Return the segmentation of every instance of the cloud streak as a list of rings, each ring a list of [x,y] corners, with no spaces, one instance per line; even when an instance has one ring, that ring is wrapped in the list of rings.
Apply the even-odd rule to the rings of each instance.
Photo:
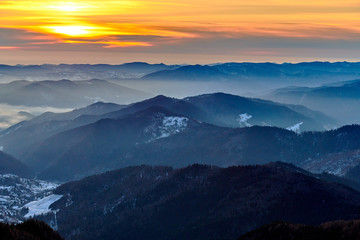
[[[38,0],[32,1],[18,0],[16,1],[0,1],[0,51],[7,51],[12,50],[19,52],[28,50],[49,51],[96,51],[105,53],[110,50],[129,53],[146,52],[168,53],[174,51],[204,54],[203,47],[194,48],[200,41],[205,45],[212,43],[212,47],[207,48],[207,54],[222,52],[240,52],[244,45],[248,45],[248,39],[254,41],[248,53],[258,56],[270,57],[275,52],[281,56],[282,52],[278,49],[274,51],[268,48],[274,43],[266,39],[279,39],[294,50],[299,49],[293,42],[302,42],[310,44],[309,50],[320,41],[326,44],[343,41],[353,42],[360,39],[360,26],[358,22],[360,11],[360,5],[357,1],[349,0],[310,1],[306,0],[300,2],[290,1],[286,2],[278,0],[260,0],[251,2],[242,0],[205,1],[181,0],[172,1],[166,0],[117,1],[109,0],[100,1],[90,0],[59,1],[55,0]],[[226,46],[228,42],[237,42],[230,47]],[[261,43],[261,47],[257,48],[255,43]],[[341,44],[332,46],[341,48]],[[335,56],[339,51],[333,51]],[[291,51],[296,55],[297,51]],[[305,48],[304,44],[299,45]]]

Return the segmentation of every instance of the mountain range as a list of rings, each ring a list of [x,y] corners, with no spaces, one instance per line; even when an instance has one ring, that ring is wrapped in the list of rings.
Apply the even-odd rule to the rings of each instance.
[[[166,69],[151,73],[148,74],[142,77],[142,79],[153,80],[192,80],[209,81],[214,80],[218,81],[225,80],[234,80],[246,82],[253,81],[261,81],[266,80],[271,81],[271,84],[291,84],[296,82],[300,82],[308,84],[314,84],[325,83],[338,80],[347,80],[359,78],[359,63],[339,62],[332,63],[326,62],[307,62],[294,64],[290,63],[277,64],[275,63],[241,63],[232,62],[209,65],[193,65],[181,66],[175,69]],[[264,84],[268,84],[266,81]]]
[[[359,74],[359,63],[347,62],[320,62],[286,63],[281,64],[271,63],[252,63],[248,62],[238,63],[234,62],[213,64],[209,65],[177,65],[151,64],[143,62],[134,62],[118,65],[96,64],[95,65],[83,64],[65,64],[53,65],[49,64],[39,65],[17,65],[13,66],[5,65],[0,65],[0,69],[1,79],[6,80],[58,80],[62,79],[81,80],[89,80],[94,78],[109,79],[142,78],[140,77],[151,78],[187,79],[191,76],[195,76],[205,69],[208,69],[207,74],[201,74],[195,79],[199,80],[214,74],[220,76],[228,78],[241,77],[245,79],[253,77],[262,78],[280,78],[287,77],[295,79],[305,79],[312,80],[316,78],[338,79],[355,79]]]
[[[21,214],[28,217],[33,215],[53,226],[67,239],[113,239],[120,235],[126,239],[235,239],[245,233],[263,225],[277,220],[314,225],[339,219],[355,219],[360,217],[357,213],[360,209],[360,180],[357,174],[359,170],[360,129],[358,125],[346,126],[333,130],[317,132],[299,132],[271,126],[251,126],[263,123],[267,118],[274,122],[288,117],[297,121],[310,119],[314,122],[331,119],[320,113],[312,111],[302,106],[288,105],[220,93],[216,93],[178,99],[161,96],[127,105],[100,102],[65,113],[46,113],[12,127],[1,133],[1,139],[12,140],[11,145],[18,146],[20,138],[33,144],[23,148],[21,159],[31,170],[15,159],[5,154],[0,155],[9,162],[4,172],[10,171],[12,166],[23,175],[36,173],[37,178],[63,182],[67,182],[54,190],[31,195],[31,198],[22,197],[22,185],[30,180],[16,180],[16,176],[9,175],[17,185],[10,191],[21,190],[13,205],[6,205],[4,215],[14,211],[15,216],[21,219]],[[258,123],[250,121],[253,115],[264,119]],[[3,196],[11,195],[3,189]],[[304,170],[291,164],[306,168]],[[12,148],[8,145],[3,150]],[[325,171],[334,174],[321,173]],[[41,189],[46,189],[46,183]]]
[[[23,80],[35,81],[48,80],[59,80],[63,79],[80,80],[103,79],[117,79],[138,78],[153,72],[168,69],[172,69],[180,67],[176,65],[154,64],[150,64],[142,62],[133,62],[119,65],[97,64],[93,65],[87,64],[65,64],[53,65],[49,64],[39,65],[17,65],[13,66],[5,65],[0,65],[0,80],[4,81]]]
[[[282,144],[270,133],[279,131],[278,135],[287,138],[295,134],[286,130],[276,128],[262,131],[238,128],[256,125],[273,125],[284,128],[294,125],[299,129],[293,127],[289,129],[300,133],[299,125],[304,130],[324,129],[332,124],[337,124],[334,120],[318,112],[312,111],[301,106],[280,104],[268,101],[247,98],[221,93],[216,93],[178,99],[160,96],[125,106],[107,103],[98,103],[66,113],[46,113],[28,121],[22,122],[2,132],[0,136],[0,144],[6,152],[14,155],[33,169],[39,176],[47,179],[51,176],[53,180],[71,180],[104,171],[137,164],[157,164],[183,167],[196,162],[224,166],[235,164],[264,163],[279,160],[290,161],[284,157],[278,159],[261,156],[256,159],[251,152],[254,147],[246,142],[256,145],[257,140],[241,140],[245,136],[250,139],[254,136],[262,137],[260,131],[271,140],[275,150]],[[234,144],[237,138],[240,142],[238,146]],[[218,148],[209,150],[216,143]],[[19,142],[19,137],[24,140]]]
[[[0,127],[8,126],[18,119],[18,123],[0,132],[0,222],[26,223],[14,225],[0,224],[0,235],[11,234],[27,239],[62,239],[48,227],[58,230],[65,239],[73,240],[109,239],[238,239],[242,240],[275,239],[357,239],[360,235],[359,226],[360,212],[360,125],[349,125],[360,122],[360,79],[360,63],[339,62],[335,63],[319,62],[290,64],[260,63],[223,63],[204,65],[171,65],[136,62],[118,65],[103,64],[10,66],[0,64],[0,111],[5,111],[0,117]],[[236,95],[259,86],[254,95],[264,99]],[[225,85],[235,94],[223,93],[216,87]],[[5,112],[8,108],[15,118],[10,121]],[[277,89],[262,95],[258,92],[268,88]],[[46,108],[56,111],[36,114]],[[40,219],[49,225],[34,220],[24,221],[30,218]],[[178,98],[162,96],[162,92]],[[193,91],[196,95],[182,94]]]
[[[302,122],[301,130],[322,130],[335,127],[337,125],[337,121],[319,112],[312,111],[302,106],[281,104],[263,100],[247,98],[223,93],[215,93],[180,99],[171,98],[163,96],[159,96],[139,102],[127,105],[120,105],[109,103],[98,103],[66,113],[45,113],[30,120],[21,122],[5,130],[0,133],[0,146],[8,153],[22,159],[25,151],[31,150],[32,146],[58,133],[73,129],[93,123],[102,119],[112,119],[117,120],[147,109],[151,107],[161,107],[168,111],[172,112],[174,116],[185,116],[190,119],[208,123],[219,126],[235,128],[256,125],[263,125],[267,126],[271,125],[286,128]],[[19,138],[24,140],[19,142]],[[145,124],[142,128],[146,128]]]

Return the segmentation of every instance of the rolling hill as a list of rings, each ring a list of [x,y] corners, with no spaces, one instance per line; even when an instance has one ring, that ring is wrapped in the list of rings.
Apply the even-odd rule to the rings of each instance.
[[[31,120],[21,122],[1,132],[0,137],[0,145],[4,151],[17,157],[21,157],[22,153],[32,146],[36,142],[42,141],[55,134],[71,129],[95,122],[102,118],[98,116],[124,108],[126,106],[108,103],[97,102],[86,107],[73,110],[73,111],[62,113],[57,113],[47,112],[31,119]]]
[[[279,220],[305,224],[317,224],[338,219],[350,219],[359,217],[360,201],[360,193],[353,189],[336,183],[329,182],[318,176],[314,176],[291,165],[280,163],[273,163],[263,166],[249,166],[222,168],[200,165],[194,165],[180,169],[174,169],[167,167],[155,167],[145,166],[131,167],[86,178],[79,181],[67,183],[56,189],[54,193],[65,196],[50,206],[54,209],[59,209],[57,215],[59,232],[67,239],[116,239],[120,236],[124,239],[223,239],[234,239],[247,232],[268,223]],[[47,216],[37,217],[46,221]]]

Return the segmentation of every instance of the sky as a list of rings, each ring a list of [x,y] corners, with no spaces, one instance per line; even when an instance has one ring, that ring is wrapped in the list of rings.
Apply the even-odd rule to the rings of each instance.
[[[206,0],[136,0],[132,1],[96,0],[59,1],[51,0],[35,1],[21,0],[9,1],[0,0],[0,64],[84,63],[102,63],[117,64],[125,62],[142,61],[153,63],[166,63],[170,64],[197,63],[203,64],[234,61],[239,62],[285,62],[318,61],[360,61],[360,2],[352,0],[300,1],[260,0],[224,0],[220,1]]]

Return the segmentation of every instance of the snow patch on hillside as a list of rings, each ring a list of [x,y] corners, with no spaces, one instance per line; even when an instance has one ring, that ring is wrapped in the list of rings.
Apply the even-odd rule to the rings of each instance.
[[[150,135],[150,139],[146,142],[151,142],[157,139],[169,137],[170,136],[181,132],[185,130],[188,124],[189,119],[185,117],[175,116],[166,116],[161,113],[159,113],[155,115],[154,114],[153,123],[144,130],[145,135]]]
[[[50,205],[57,201],[63,197],[62,195],[58,195],[52,194],[48,196],[39,200],[30,202],[23,206],[29,209],[28,213],[25,216],[25,218],[34,217],[32,216],[38,215],[45,214],[53,211],[50,208],[49,210]]]
[[[298,123],[290,127],[286,128],[287,130],[292,131],[298,134],[302,133],[301,132],[300,127],[303,123],[304,122],[299,122],[301,123]]]
[[[241,128],[242,127],[250,127],[253,126],[246,121],[250,120],[252,117],[253,116],[247,113],[242,113],[244,114],[239,114],[239,118],[237,120]]]
[[[160,131],[161,135],[157,138],[162,138],[167,137],[174,134],[182,132],[187,127],[188,119],[189,118],[183,117],[178,117],[172,116],[170,117],[164,117],[162,122],[162,126],[159,126]]]

